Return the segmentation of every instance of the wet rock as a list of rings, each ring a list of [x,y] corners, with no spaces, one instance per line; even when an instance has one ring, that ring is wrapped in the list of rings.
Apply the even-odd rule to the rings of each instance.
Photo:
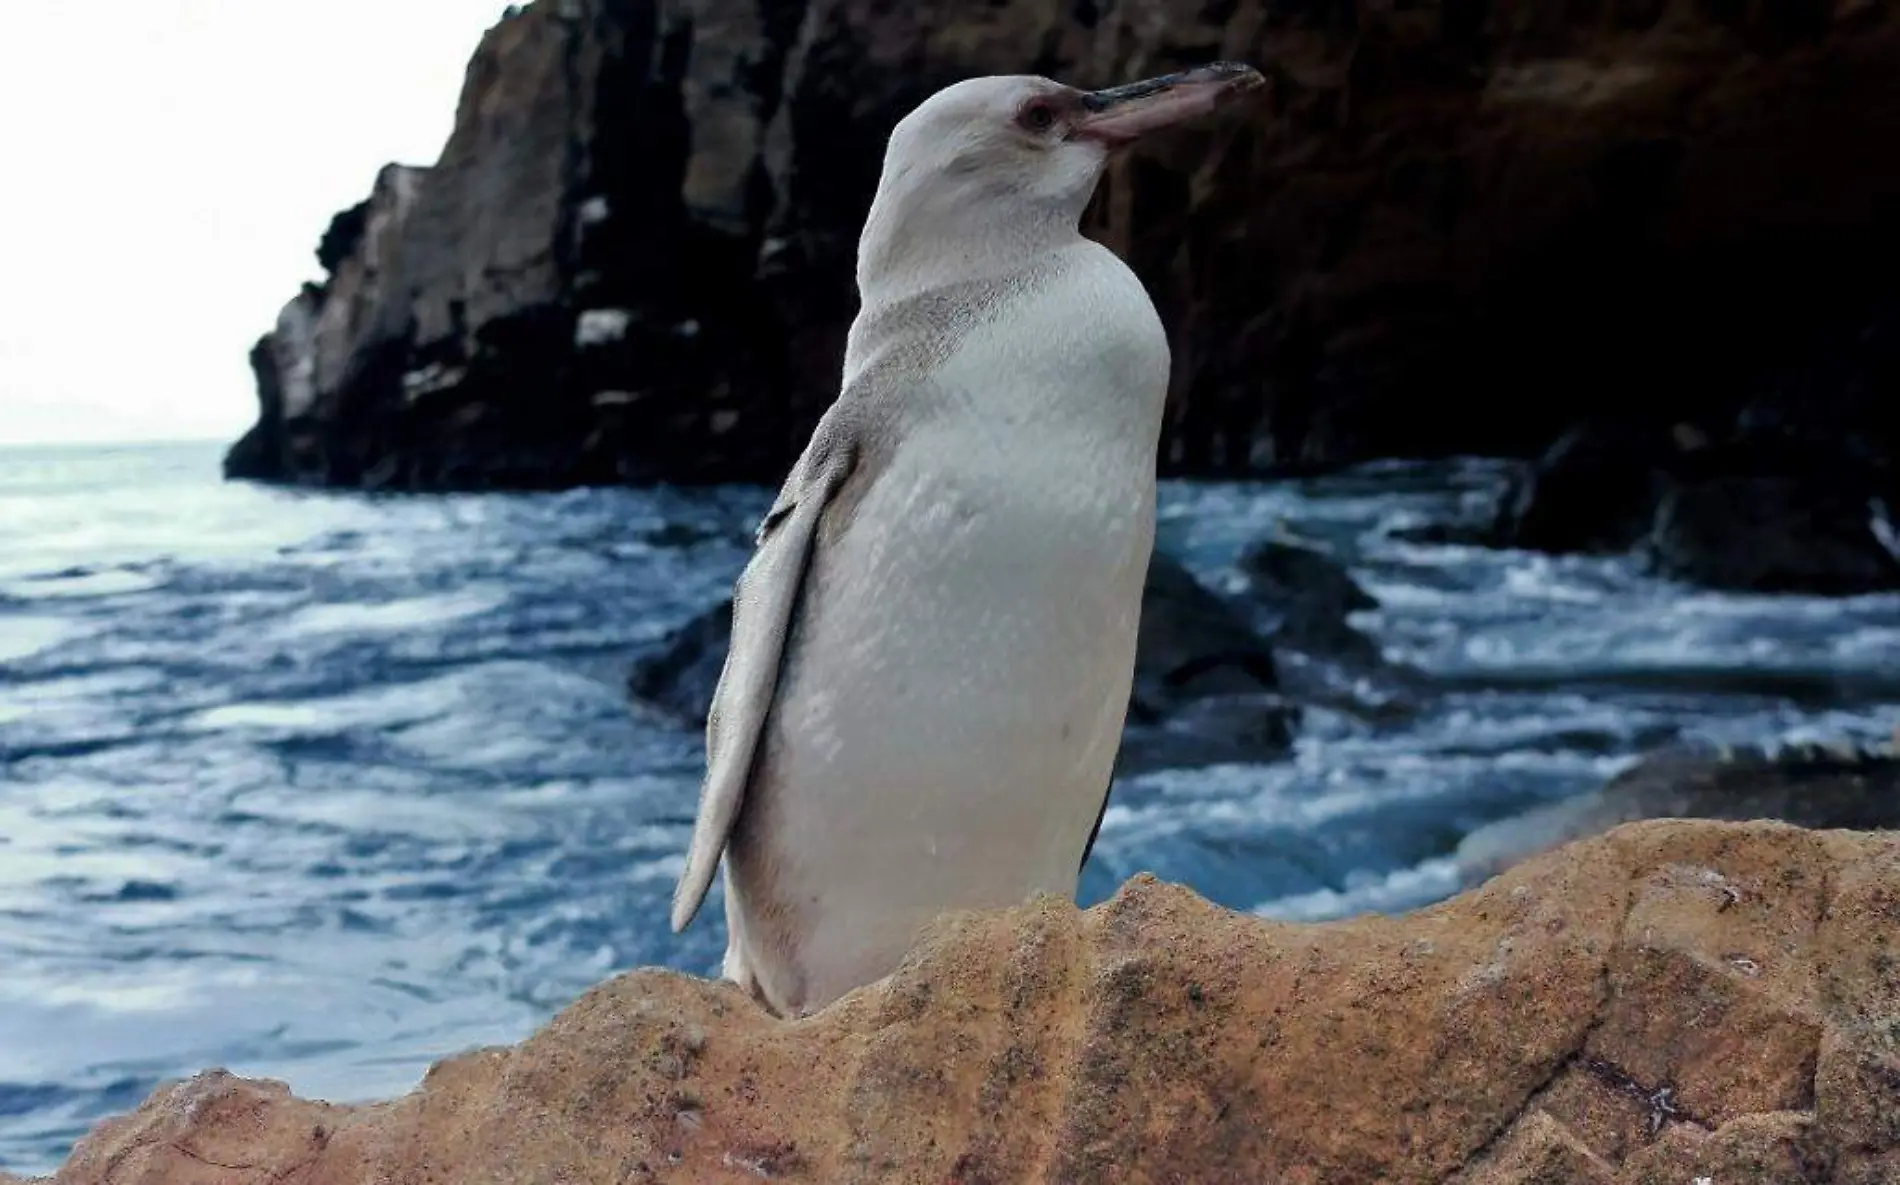
[[[1285,756],[1295,739],[1301,710],[1279,693],[1229,693],[1187,702],[1165,713],[1137,714],[1132,708],[1117,762],[1117,775],[1133,775],[1161,769],[1179,769],[1226,763],[1249,764],[1277,760]]]
[[[1484,543],[1560,553],[1636,552],[1658,573],[1702,587],[1740,592],[1854,595],[1900,588],[1900,561],[1880,535],[1874,470],[1844,462],[1829,452],[1779,439],[1736,437],[1714,443],[1687,426],[1679,426],[1670,445],[1660,433],[1574,431],[1524,472]]]
[[[1669,439],[1661,433],[1623,426],[1585,425],[1570,430],[1524,471],[1504,505],[1492,539],[1500,545],[1556,553],[1598,553],[1628,551],[1648,534],[1664,484]]]
[[[1241,609],[1206,587],[1175,560],[1158,553],[1151,564],[1145,589],[1123,769],[1131,770],[1219,761],[1264,760],[1284,754],[1298,713],[1280,697],[1273,649],[1250,625]],[[699,616],[634,663],[629,679],[629,695],[696,726],[704,724],[729,646],[731,604],[728,600]]]
[[[1677,485],[1662,498],[1644,550],[1661,573],[1705,587],[1730,591],[1854,595],[1900,589],[1900,562],[1874,531],[1875,512],[1865,488],[1843,487],[1829,478],[1743,476]]]
[[[1732,407],[1671,425],[1649,417],[1577,427],[1525,470],[1482,542],[1559,553],[1637,551],[1660,573],[1701,586],[1732,591],[1849,595],[1900,588],[1900,562],[1878,524],[1881,503],[1891,506],[1900,447],[1900,309],[1883,304],[1872,311],[1841,315],[1842,325],[1808,335],[1782,363]]]
[[[274,331],[255,343],[248,359],[257,385],[260,413],[258,423],[228,451],[224,464],[225,475],[232,478],[268,478],[286,476],[282,468],[292,448],[286,432],[288,423],[307,420],[315,410],[316,336],[328,293],[322,287],[306,284],[297,296],[281,310]]]
[[[1385,532],[1386,537],[1398,542],[1429,546],[1487,547],[1504,546],[1496,522],[1500,512],[1495,511],[1482,522],[1462,521],[1431,521],[1400,524],[1389,528]]]
[[[1900,1160],[1900,1066],[1887,1024],[1900,1008],[1893,907],[1900,898],[1900,837],[1733,823],[1640,823],[1544,856],[1452,901],[1411,916],[1292,926],[1233,913],[1143,876],[1088,912],[1054,901],[940,919],[898,971],[796,1025],[765,1016],[735,988],[664,971],[637,971],[597,987],[525,1042],[442,1061],[407,1098],[367,1107],[297,1100],[283,1085],[211,1073],[159,1090],[139,1111],[99,1126],[60,1171],[60,1185],[218,1185],[292,1179],[306,1185],[419,1185],[426,1181],[830,1182],[1213,1181],[1572,1183],[1878,1181]]]
[[[1236,564],[1244,579],[1244,594],[1272,620],[1270,635],[1276,645],[1359,661],[1374,661],[1380,656],[1377,644],[1350,624],[1351,613],[1378,608],[1378,602],[1360,586],[1343,564],[1319,548],[1285,540],[1267,539],[1248,547]]]
[[[1132,713],[1139,718],[1153,718],[1185,703],[1216,696],[1246,696],[1274,692],[1278,683],[1272,646],[1253,630],[1242,610],[1203,584],[1177,561],[1158,552],[1152,561],[1144,587],[1135,672]]]
[[[1811,829],[1900,830],[1900,733],[1894,745],[1798,745],[1770,751],[1681,747],[1654,752],[1592,793],[1558,803],[1473,831],[1461,844],[1457,855],[1468,883],[1475,883],[1533,854],[1634,821],[1664,818],[1697,818],[1736,821],[1771,820]]]
[[[733,601],[729,598],[688,621],[651,650],[635,659],[628,680],[628,691],[633,700],[662,710],[683,723],[704,727],[730,644]]]
[[[1237,598],[1274,651],[1281,698],[1311,708],[1333,711],[1374,726],[1394,724],[1413,714],[1428,694],[1428,678],[1414,669],[1387,659],[1377,641],[1351,624],[1351,614],[1378,608],[1378,603],[1322,545],[1287,538],[1267,538],[1247,548],[1236,564],[1241,580]]]
[[[264,423],[232,460],[232,473],[333,484],[425,489],[665,480],[777,480],[834,393],[844,332],[856,306],[851,257],[889,127],[935,87],[972,74],[1031,69],[1087,86],[1126,80],[1216,57],[1245,58],[1272,71],[1271,89],[1242,122],[1198,129],[1142,150],[1111,171],[1086,227],[1133,262],[1169,325],[1177,363],[1162,460],[1172,474],[1229,474],[1397,455],[1533,454],[1582,419],[1670,424],[1730,417],[1815,325],[1841,324],[1843,304],[1892,277],[1900,246],[1890,211],[1900,199],[1900,17],[1882,3],[1639,5],[1606,17],[1598,6],[1543,3],[1509,11],[1454,0],[1383,6],[1170,0],[1141,5],[1012,0],[982,5],[841,0],[541,0],[497,24],[478,51],[441,161],[344,214],[324,237],[323,332],[272,342],[259,383]],[[315,376],[306,412],[272,418],[297,369]],[[1861,429],[1823,409],[1837,442]]]

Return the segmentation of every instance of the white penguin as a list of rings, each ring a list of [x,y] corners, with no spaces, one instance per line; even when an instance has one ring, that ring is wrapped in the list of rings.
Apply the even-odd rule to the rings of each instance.
[[[1165,331],[1142,284],[1116,255],[1079,233],[1079,221],[1113,150],[1262,83],[1250,67],[1221,63],[1104,91],[1084,92],[1036,76],[975,78],[941,90],[896,125],[858,250],[861,309],[849,333],[842,388],[759,528],[756,551],[737,584],[731,644],[707,725],[709,768],[671,922],[676,933],[692,920],[724,855],[730,937],[724,971],[779,1016],[804,1015],[895,969],[924,925],[943,910],[1013,906],[1044,892],[1072,896],[1103,808],[1129,702],[1142,591],[1154,537],[1157,447],[1171,362]]]

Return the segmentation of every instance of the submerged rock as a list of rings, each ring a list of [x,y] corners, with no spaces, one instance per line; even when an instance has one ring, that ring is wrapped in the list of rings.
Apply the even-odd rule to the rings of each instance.
[[[160,1090],[134,1114],[100,1125],[57,1176],[60,1185],[253,1185],[420,1185],[424,1182],[906,1182],[1299,1181],[1317,1185],[1453,1181],[1484,1185],[1827,1181],[1872,1185],[1900,1174],[1899,979],[1900,838],[1753,824],[1639,823],[1542,857],[1454,900],[1410,916],[1291,926],[1233,913],[1143,876],[1088,912],[1048,899],[1013,910],[942,918],[894,974],[795,1024],[769,1018],[733,987],[654,970],[603,983],[518,1047],[477,1051],[439,1063],[408,1098],[368,1107],[295,1099],[284,1086],[212,1072]]]
[[[1582,418],[1667,424],[1735,413],[1816,325],[1839,324],[1868,287],[1890,289],[1900,238],[1888,213],[1900,198],[1900,17],[1890,5],[1793,0],[1775,4],[1493,6],[1450,0],[1401,5],[1164,0],[1146,4],[820,0],[540,0],[502,19],[474,54],[452,134],[435,166],[388,172],[371,198],[335,221],[318,252],[330,278],[258,351],[261,424],[229,462],[234,476],[421,489],[664,480],[777,480],[834,394],[845,329],[856,308],[851,259],[890,126],[933,89],[970,74],[1036,71],[1086,86],[1122,81],[1224,56],[1268,68],[1272,87],[1250,117],[1138,152],[1108,176],[1086,229],[1130,258],[1169,324],[1177,366],[1162,459],[1172,473],[1221,474],[1396,455],[1535,452]],[[1795,383],[1768,398],[1774,408],[1812,407],[1840,450],[1865,437],[1890,456],[1893,436]]]
[[[733,601],[729,598],[692,618],[647,653],[635,659],[628,677],[628,694],[637,703],[657,708],[682,723],[704,727],[730,645]]]
[[[1203,584],[1179,562],[1159,552],[1153,557],[1144,587],[1128,723],[1116,766],[1119,774],[1229,762],[1259,762],[1282,758],[1291,744],[1300,712],[1283,694],[1273,647],[1254,629],[1241,608]]]
[[[1369,662],[1379,659],[1379,648],[1373,640],[1349,624],[1352,613],[1377,608],[1379,603],[1354,579],[1343,563],[1315,546],[1282,539],[1266,539],[1249,546],[1238,561],[1246,596],[1264,609],[1272,619],[1271,635],[1276,645],[1352,661]]]

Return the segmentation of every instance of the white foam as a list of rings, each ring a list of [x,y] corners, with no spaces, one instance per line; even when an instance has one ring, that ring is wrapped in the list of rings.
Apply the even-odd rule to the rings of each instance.
[[[473,588],[445,595],[372,603],[334,603],[314,605],[299,611],[283,622],[278,631],[281,636],[301,636],[344,633],[376,633],[403,632],[419,625],[434,624],[471,617],[497,609],[507,603],[507,594],[498,588]]]
[[[1870,526],[1877,539],[1890,554],[1900,558],[1900,530],[1893,522],[1888,505],[1883,501],[1876,499],[1870,503]]]
[[[623,339],[633,320],[632,312],[624,309],[609,308],[583,311],[578,318],[575,335],[575,345],[582,348],[615,342]]]
[[[1461,869],[1457,860],[1440,856],[1418,865],[1381,874],[1357,872],[1348,875],[1344,890],[1324,889],[1279,898],[1254,906],[1250,912],[1258,916],[1282,921],[1324,921],[1371,912],[1382,913],[1401,912],[1441,899],[1461,887]]]
[[[0,616],[0,662],[15,662],[53,648],[90,632],[75,623],[53,618],[22,616]]]
[[[150,577],[130,570],[113,569],[101,571],[46,577],[34,577],[8,582],[0,591],[23,600],[65,600],[118,595],[146,591],[158,587],[158,582]]]

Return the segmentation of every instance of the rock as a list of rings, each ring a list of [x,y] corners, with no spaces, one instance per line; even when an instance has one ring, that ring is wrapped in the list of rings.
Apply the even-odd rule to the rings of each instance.
[[[1765,382],[1741,410],[1674,452],[1643,551],[1661,572],[1708,587],[1741,591],[1852,595],[1900,588],[1900,562],[1876,525],[1878,504],[1893,505],[1900,463],[1900,306],[1890,302],[1842,320],[1842,325],[1803,343],[1794,360]]]
[[[1810,832],[1774,824],[1640,823],[1544,856],[1452,901],[1406,916],[1292,926],[1233,913],[1143,876],[1086,913],[1049,898],[1011,911],[945,916],[894,974],[795,1024],[768,1018],[733,986],[641,970],[598,986],[520,1046],[474,1052],[439,1063],[408,1098],[365,1107],[297,1100],[283,1085],[211,1073],[162,1089],[135,1113],[99,1126],[55,1178],[62,1185],[418,1184],[427,1181],[745,1182],[1214,1181],[1564,1183],[1887,1181],[1900,1158],[1899,978],[1900,836]]]
[[[1132,775],[1163,769],[1183,769],[1218,764],[1256,764],[1283,759],[1294,742],[1299,718],[1299,710],[1279,693],[1232,693],[1186,702],[1166,713],[1139,718],[1132,711],[1117,758],[1117,775]]]
[[[1594,792],[1475,830],[1462,841],[1457,854],[1466,885],[1476,883],[1536,853],[1634,821],[1663,818],[1693,818],[1735,821],[1772,820],[1812,829],[1900,829],[1900,729],[1893,745],[1868,747],[1846,742],[1837,746],[1803,745],[1777,750],[1716,750],[1688,747],[1653,752]]]
[[[1429,679],[1416,669],[1389,661],[1377,641],[1351,624],[1352,613],[1379,608],[1377,600],[1363,589],[1344,565],[1319,545],[1277,537],[1260,540],[1244,551],[1236,565],[1242,580],[1237,599],[1252,610],[1253,625],[1267,638],[1275,655],[1280,697],[1306,707],[1334,711],[1377,726],[1395,724],[1416,712],[1428,691]]]
[[[1173,139],[1115,167],[1086,227],[1128,257],[1154,293],[1175,344],[1176,375],[1162,458],[1171,474],[1219,474],[1445,452],[1532,454],[1583,418],[1665,425],[1732,416],[1818,327],[1843,325],[1853,302],[1890,286],[1900,238],[1888,213],[1900,199],[1900,22],[1891,5],[1793,0],[1777,5],[1494,6],[1451,0],[1395,5],[1218,0],[867,3],[863,0],[541,0],[502,20],[478,49],[442,159],[340,216],[323,240],[322,332],[273,342],[262,357],[315,376],[314,401],[272,426],[289,375],[260,375],[261,426],[231,461],[234,475],[427,489],[663,480],[777,480],[834,393],[844,331],[855,308],[851,256],[890,125],[943,83],[972,74],[1032,69],[1087,86],[1124,80],[1224,56],[1270,68],[1273,87],[1248,119]],[[1820,411],[1839,443],[1864,427]]]
[[[628,693],[634,701],[654,707],[694,727],[704,727],[723,668],[731,638],[732,599],[728,598],[688,621],[657,647],[635,659],[628,680]]]
[[[369,223],[373,200],[366,200],[335,215],[319,242],[317,253],[319,264],[326,273],[334,275],[358,252]]]
[[[326,235],[319,257],[334,269],[320,293],[317,334],[307,340],[273,342],[280,369],[313,373],[312,398],[300,409],[286,408],[278,448],[251,448],[228,468],[291,480],[387,488],[542,488],[667,476],[726,476],[717,458],[734,456],[739,435],[705,448],[730,430],[706,359],[743,361],[761,354],[746,338],[748,296],[720,289],[734,269],[719,257],[727,236],[685,218],[678,183],[692,154],[681,93],[690,28],[680,6],[636,5],[617,0],[549,0],[506,17],[489,33],[470,66],[457,123],[437,165],[427,169],[389,168],[361,213],[347,212]],[[695,315],[717,304],[718,318]]]
[[[1804,346],[1796,362],[1770,377],[1735,417],[1735,433],[1743,439],[1766,442],[1779,451],[1808,457],[1807,468],[1846,476],[1892,501],[1900,489],[1900,458],[1893,444],[1900,435],[1900,403],[1894,396],[1900,389],[1900,303],[1890,296],[1863,315],[1843,317]]]
[[[1177,561],[1159,552],[1153,557],[1144,587],[1131,714],[1139,718],[1155,718],[1185,703],[1215,696],[1252,695],[1274,692],[1278,683],[1272,647],[1255,632],[1240,609],[1204,585]]]
[[[1245,581],[1244,593],[1274,619],[1271,635],[1274,645],[1364,662],[1378,660],[1380,650],[1372,640],[1349,624],[1351,613],[1378,608],[1378,602],[1360,586],[1343,564],[1316,547],[1279,539],[1266,539],[1251,545],[1236,564]]]
[[[1827,479],[1745,476],[1676,486],[1663,497],[1644,550],[1661,573],[1705,587],[1745,592],[1855,595],[1900,589],[1900,561],[1877,536],[1868,492]]]
[[[291,449],[286,434],[287,421],[308,422],[316,406],[316,333],[327,295],[324,289],[309,284],[280,312],[275,331],[256,342],[248,359],[256,381],[260,406],[260,421],[228,452],[224,466],[227,478],[267,478],[280,475],[281,466]]]
[[[1492,540],[1502,545],[1554,553],[1599,553],[1625,551],[1637,545],[1649,532],[1663,485],[1668,442],[1664,434],[1616,425],[1581,425],[1569,431],[1524,471],[1502,510]]]
[[[1201,584],[1175,560],[1158,553],[1152,561],[1145,588],[1128,734],[1122,760],[1125,771],[1221,761],[1268,760],[1285,754],[1297,713],[1279,695],[1273,649],[1251,628],[1241,610]],[[730,599],[697,617],[652,651],[635,659],[629,679],[630,696],[695,726],[703,725],[721,672],[730,638]]]
[[[1866,434],[1849,433],[1827,442],[1813,440],[1812,431],[1758,403],[1739,416],[1725,436],[1714,437],[1690,424],[1679,424],[1670,432],[1619,425],[1575,428],[1525,470],[1484,542],[1556,553],[1637,551],[1659,573],[1704,587],[1743,592],[1854,595],[1900,588],[1900,561],[1877,532],[1875,502],[1883,493],[1884,461],[1866,454]]]

